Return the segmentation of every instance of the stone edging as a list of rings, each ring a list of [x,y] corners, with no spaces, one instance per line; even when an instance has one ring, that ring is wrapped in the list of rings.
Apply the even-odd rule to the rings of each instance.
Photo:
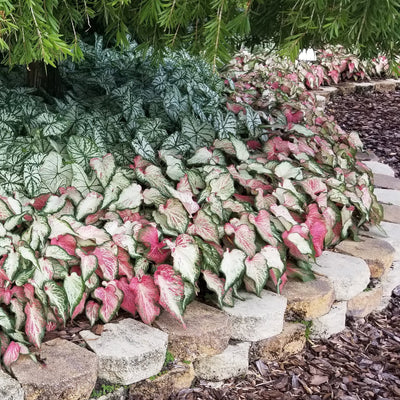
[[[98,378],[110,382],[110,387],[116,389],[113,393],[100,397],[100,400],[135,400],[166,399],[174,392],[190,387],[195,377],[205,380],[218,381],[246,374],[250,361],[279,359],[301,351],[308,335],[312,338],[326,338],[345,329],[346,317],[362,318],[375,310],[381,310],[387,306],[393,289],[400,284],[400,180],[395,178],[391,168],[376,161],[363,161],[373,170],[378,200],[384,205],[385,215],[382,226],[386,234],[374,227],[363,233],[361,242],[343,241],[332,251],[325,251],[313,267],[318,279],[307,283],[289,282],[280,295],[264,290],[260,297],[243,292],[246,302],[237,302],[235,307],[221,310],[196,302],[190,303],[185,314],[186,330],[167,313],[163,313],[152,328],[132,318],[104,325],[102,332],[83,331],[79,332],[89,350],[60,338],[44,343],[38,354],[41,362],[35,363],[27,356],[22,356],[11,367],[16,380],[0,370],[0,399],[5,400],[54,400],[59,399],[88,400]],[[339,90],[344,93],[348,90],[371,90],[386,91],[400,87],[400,81],[389,80],[364,83],[345,84],[335,88],[322,88],[324,100]],[[177,358],[170,369],[160,374],[168,349]],[[322,102],[319,89],[317,100]]]

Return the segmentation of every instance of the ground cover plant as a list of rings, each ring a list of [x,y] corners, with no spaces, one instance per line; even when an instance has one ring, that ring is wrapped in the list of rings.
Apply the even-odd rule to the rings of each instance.
[[[129,51],[121,54],[103,48],[99,39],[94,46],[87,45],[87,55],[82,65],[64,65],[65,83],[69,89],[64,100],[38,97],[11,83],[2,93],[2,145],[1,175],[3,192],[0,198],[0,338],[2,361],[7,368],[30,344],[38,348],[46,331],[52,330],[83,313],[93,325],[96,321],[109,322],[121,307],[150,325],[164,308],[183,323],[182,312],[195,296],[209,291],[219,306],[232,306],[243,288],[258,295],[270,278],[278,291],[288,278],[312,279],[311,264],[322,250],[351,235],[356,236],[358,228],[366,222],[379,223],[381,210],[373,193],[370,170],[354,158],[361,145],[356,133],[347,134],[317,109],[314,97],[306,92],[299,79],[278,72],[270,76],[268,93],[261,111],[257,111],[237,97],[236,82],[229,76],[229,100],[226,108],[223,81],[206,65],[182,53],[170,55],[162,66],[154,66],[148,60]]]

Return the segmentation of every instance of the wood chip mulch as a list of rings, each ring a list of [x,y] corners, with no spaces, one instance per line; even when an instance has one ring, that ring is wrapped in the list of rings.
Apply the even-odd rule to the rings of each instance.
[[[321,400],[333,399],[348,400],[393,400],[400,399],[400,286],[395,291],[390,304],[387,309],[380,313],[374,313],[364,319],[356,321],[350,319],[347,330],[326,340],[308,342],[304,351],[297,355],[289,357],[281,361],[264,363],[259,361],[252,364],[246,376],[215,384],[197,381],[194,388],[183,390],[169,398],[171,400],[210,400],[235,399],[239,400],[298,399]]]

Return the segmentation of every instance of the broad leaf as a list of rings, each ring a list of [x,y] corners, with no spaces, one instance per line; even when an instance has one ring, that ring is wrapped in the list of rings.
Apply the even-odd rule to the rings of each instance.
[[[245,263],[246,255],[243,251],[236,249],[230,250],[226,250],[223,256],[220,269],[224,274],[226,278],[224,289],[226,291],[230,288],[237,282],[241,279],[242,276],[245,271]]]
[[[101,320],[105,323],[109,322],[113,318],[117,312],[122,301],[123,295],[122,291],[115,285],[109,282],[106,287],[100,287],[94,290],[93,296],[98,300],[102,302],[99,311],[99,316]]]
[[[84,291],[85,287],[84,288],[84,283],[81,277],[74,272],[65,278],[64,283],[64,288],[67,298],[69,306],[69,311],[70,317],[74,313],[75,309],[81,301]]]
[[[25,306],[26,321],[25,328],[25,332],[29,340],[35,347],[39,348],[45,333],[46,321],[43,314],[43,309],[41,304],[39,300],[35,299],[28,302]]]

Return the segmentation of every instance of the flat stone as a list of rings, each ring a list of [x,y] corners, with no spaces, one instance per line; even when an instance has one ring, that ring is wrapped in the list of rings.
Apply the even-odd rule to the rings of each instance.
[[[89,400],[95,399],[96,400],[126,400],[127,398],[128,391],[127,388],[123,387],[118,388],[118,389],[111,393],[109,393],[100,397],[93,397]]]
[[[20,356],[18,360],[12,364],[11,369],[14,375],[21,385],[25,393],[25,400],[85,400],[89,398],[97,379],[97,374],[98,360],[95,354],[69,341],[63,339],[57,338],[43,344],[36,354],[42,362],[35,362],[27,355]]]
[[[374,186],[378,188],[391,189],[396,190],[400,190],[400,179],[394,177],[389,175],[379,174],[374,174]]]
[[[383,288],[383,296],[391,296],[392,292],[396,287],[400,285],[400,261],[395,261],[392,266],[388,271],[381,279],[381,284]]]
[[[360,151],[356,153],[356,158],[361,161],[379,161],[379,159],[376,155],[376,154],[369,150],[365,150],[367,151]]]
[[[383,289],[382,285],[378,285],[371,289],[363,291],[363,292],[349,300],[347,304],[347,316],[350,316],[354,318],[363,318],[378,308],[382,300],[383,293]]]
[[[190,388],[195,377],[194,369],[192,363],[178,363],[172,367],[172,369],[160,374],[157,376],[142,381],[130,386],[129,393],[129,400],[166,400],[173,394],[183,389]]]
[[[316,94],[315,99],[316,97],[316,107],[323,109],[325,108],[327,100],[328,100],[327,97],[319,94]]]
[[[168,335],[158,329],[151,327],[133,319],[128,318],[117,323],[109,323],[104,326],[101,335],[97,335],[88,330],[80,332],[80,336],[84,339],[86,343],[97,355],[99,359],[99,366],[98,377],[112,383],[117,384],[128,385],[150,377],[159,373],[163,365],[165,359],[168,341]]]
[[[399,206],[383,204],[384,215],[383,218],[384,221],[393,223],[398,224],[400,224],[400,208]]]
[[[345,83],[337,85],[337,87],[339,91],[342,95],[346,95],[354,93],[356,91],[356,87],[355,83],[351,82],[346,82],[348,83]]]
[[[376,196],[378,201],[385,204],[390,204],[400,206],[400,190],[386,189],[375,188],[374,193]]]
[[[252,361],[260,359],[265,362],[284,358],[302,351],[305,345],[306,341],[305,333],[306,329],[305,325],[298,323],[291,323],[285,322],[283,330],[280,334],[273,337],[256,342],[253,341],[250,352],[250,360]]]
[[[375,84],[375,91],[383,93],[390,92],[394,92],[396,89],[397,82],[395,80],[391,79],[386,79],[388,80],[376,81]]]
[[[14,379],[8,374],[4,372],[0,369],[0,400],[24,400],[24,392],[19,382],[15,379]]]
[[[395,174],[395,173],[393,169],[389,166],[385,164],[375,161],[364,161],[364,164],[370,168],[374,175],[376,174],[383,175],[388,175],[394,178]]]
[[[288,302],[286,312],[289,317],[292,313],[297,319],[312,319],[328,313],[335,299],[335,294],[333,286],[327,277],[317,276],[315,280],[304,282],[290,280],[286,283],[281,292],[282,296],[286,297]]]
[[[360,232],[362,236],[381,239],[387,242],[392,245],[395,250],[394,261],[400,260],[400,224],[392,223],[384,221],[380,223],[380,227],[374,226],[369,226],[369,230]]]
[[[250,293],[242,292],[240,294],[246,301],[236,301],[234,307],[224,307],[223,310],[231,319],[232,323],[232,338],[244,341],[257,341],[280,334],[283,328],[284,315],[287,303],[286,298],[270,291],[262,290],[260,297]]]
[[[372,278],[380,278],[392,265],[396,251],[391,245],[383,240],[368,238],[361,238],[361,241],[357,242],[350,240],[343,241],[335,247],[335,250],[341,253],[364,259],[367,264],[368,264]]]
[[[333,95],[337,94],[338,93],[338,89],[336,87],[324,86],[323,86],[318,89],[319,90],[315,90],[311,93],[313,93],[317,96],[318,95],[323,96],[328,99]]]
[[[232,325],[229,316],[223,312],[217,309],[196,301],[188,305],[184,314],[184,320],[186,325],[186,329],[174,318],[169,313],[163,312],[161,316],[156,320],[155,325],[160,329],[168,334],[168,350],[174,355],[176,359],[192,361],[199,357],[218,354],[222,352],[228,345],[229,340],[232,334]]]
[[[312,268],[315,273],[325,276],[330,280],[333,285],[335,293],[335,297],[337,301],[348,300],[360,293],[366,288],[370,280],[370,271],[368,265],[363,259],[343,254],[328,251],[324,251]]]
[[[329,313],[323,316],[314,319],[311,328],[311,333],[310,337],[314,339],[328,339],[332,335],[340,332],[345,329],[345,325],[347,306],[347,301],[338,302],[333,305]]]
[[[361,82],[355,84],[355,89],[356,93],[366,93],[374,90],[374,84],[370,82]]]
[[[220,354],[199,359],[194,362],[195,375],[201,379],[212,381],[220,381],[239,376],[245,376],[248,370],[250,342],[244,342],[234,345],[230,345]]]

